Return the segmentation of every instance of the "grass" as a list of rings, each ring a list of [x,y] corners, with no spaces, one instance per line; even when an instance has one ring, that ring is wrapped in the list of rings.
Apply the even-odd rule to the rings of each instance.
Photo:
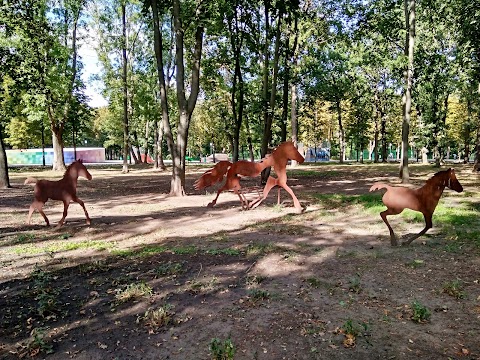
[[[158,308],[151,308],[147,309],[145,313],[141,316],[137,316],[137,323],[142,323],[152,330],[157,330],[163,327],[167,326],[172,323],[173,315],[172,310],[173,306],[169,304],[166,304]]]
[[[82,249],[89,249],[94,250],[101,251],[113,248],[115,245],[111,243],[105,241],[95,240],[86,240],[80,242],[62,241],[58,241],[52,244],[44,245],[44,246],[37,244],[27,244],[19,246],[14,247],[11,251],[19,255],[34,255],[44,253],[54,253],[77,250]]]
[[[463,290],[463,286],[459,280],[455,280],[447,282],[443,285],[443,287],[442,292],[447,294],[457,299],[462,299],[466,298],[466,294]]]
[[[383,211],[385,208],[381,200],[382,196],[381,194],[369,194],[355,195],[333,194],[314,194],[314,198],[317,204],[321,205],[327,209],[340,209],[347,206],[360,205],[369,212],[372,213]]]
[[[115,296],[116,301],[119,303],[124,303],[129,301],[138,299],[144,297],[149,298],[153,293],[153,289],[147,284],[142,282],[140,283],[132,283],[126,286],[126,288],[122,290],[117,290],[117,294]]]
[[[184,263],[174,262],[169,261],[169,262],[159,265],[155,270],[155,274],[159,276],[163,276],[176,275],[184,272],[185,270]]]

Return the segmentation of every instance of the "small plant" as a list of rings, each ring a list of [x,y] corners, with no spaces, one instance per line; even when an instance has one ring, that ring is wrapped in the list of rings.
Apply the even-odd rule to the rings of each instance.
[[[149,285],[142,282],[143,283],[134,283],[130,284],[123,290],[117,290],[117,294],[116,294],[115,298],[118,302],[123,303],[129,301],[133,299],[137,299],[143,297],[150,297],[153,293],[153,289]]]
[[[417,301],[416,300],[412,303],[412,307],[413,313],[411,319],[415,322],[420,323],[428,321],[431,315],[431,313],[429,309]]]
[[[266,279],[264,276],[257,275],[253,275],[251,276],[247,276],[245,280],[246,285],[249,286],[257,286],[261,283]]]
[[[147,326],[152,330],[156,330],[164,326],[168,326],[172,321],[173,314],[170,310],[174,307],[170,304],[166,304],[161,307],[156,309],[149,308],[144,315],[137,318],[137,323],[143,322]]]
[[[360,293],[362,289],[361,286],[360,281],[360,277],[357,273],[356,275],[349,279],[349,290],[358,294],[359,293]]]
[[[266,300],[270,298],[271,296],[269,292],[265,290],[257,289],[252,289],[250,290],[249,291],[249,296],[251,300],[256,301]]]
[[[31,241],[32,239],[33,241],[35,237],[33,234],[27,233],[23,233],[25,234],[18,234],[16,239],[14,242],[14,244],[18,244]]]
[[[369,325],[363,322],[361,323],[355,321],[349,318],[342,326],[339,331],[339,332],[344,334],[345,336],[343,343],[345,347],[351,347],[355,346],[356,342],[356,338],[369,330]]]
[[[24,349],[19,353],[20,357],[24,357],[28,354],[32,358],[36,356],[41,353],[48,354],[54,353],[53,346],[46,341],[46,331],[49,329],[41,327],[42,328],[35,328],[30,332],[31,337],[26,341],[25,345],[22,345]]]
[[[465,292],[463,291],[462,286],[459,280],[453,280],[455,281],[448,282],[444,284],[443,288],[443,292],[457,299],[464,299],[466,296]]]
[[[35,299],[37,302],[37,311],[40,316],[44,317],[56,313],[58,303],[57,302],[58,290],[52,287],[51,283],[53,279],[52,278],[51,274],[37,267],[36,267],[32,274],[33,281],[34,283],[33,288],[35,295]]]
[[[230,338],[223,341],[217,338],[213,338],[209,344],[209,348],[212,360],[230,360],[234,358],[235,351],[235,347]]]
[[[183,272],[184,271],[183,264],[178,262],[173,262],[169,261],[169,262],[162,264],[156,268],[155,273],[160,276],[162,276],[175,275]]]

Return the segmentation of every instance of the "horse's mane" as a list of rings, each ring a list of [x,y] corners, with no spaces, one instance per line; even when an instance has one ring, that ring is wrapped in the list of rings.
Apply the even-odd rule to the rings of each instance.
[[[78,159],[76,160],[69,165],[67,167],[65,171],[63,176],[67,175],[71,169],[77,162],[81,164],[83,163],[82,159]]]
[[[438,183],[442,176],[444,176],[447,172],[448,174],[449,169],[441,171],[440,171],[436,173],[430,178],[426,181],[427,184]]]

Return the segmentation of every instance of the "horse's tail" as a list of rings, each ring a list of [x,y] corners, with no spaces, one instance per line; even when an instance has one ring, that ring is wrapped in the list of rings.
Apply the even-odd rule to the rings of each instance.
[[[37,183],[38,180],[36,178],[32,177],[27,177],[27,178],[24,183],[24,185],[31,184],[32,184],[32,185]]]
[[[210,186],[220,181],[222,181],[229,168],[233,164],[229,161],[220,161],[211,169],[207,171],[198,179],[195,181],[194,186],[195,190],[200,190]]]
[[[369,191],[371,192],[374,191],[385,188],[388,190],[391,186],[386,184],[377,182],[372,185]]]

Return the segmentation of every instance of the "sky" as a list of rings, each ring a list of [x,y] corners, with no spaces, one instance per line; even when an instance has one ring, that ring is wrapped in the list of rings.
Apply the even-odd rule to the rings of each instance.
[[[79,49],[79,55],[81,56],[84,66],[81,77],[84,82],[86,86],[85,94],[91,99],[88,103],[91,107],[96,108],[108,105],[107,101],[101,94],[102,83],[98,82],[92,81],[91,76],[99,73],[101,69],[96,52],[92,45],[87,42],[81,45]]]

